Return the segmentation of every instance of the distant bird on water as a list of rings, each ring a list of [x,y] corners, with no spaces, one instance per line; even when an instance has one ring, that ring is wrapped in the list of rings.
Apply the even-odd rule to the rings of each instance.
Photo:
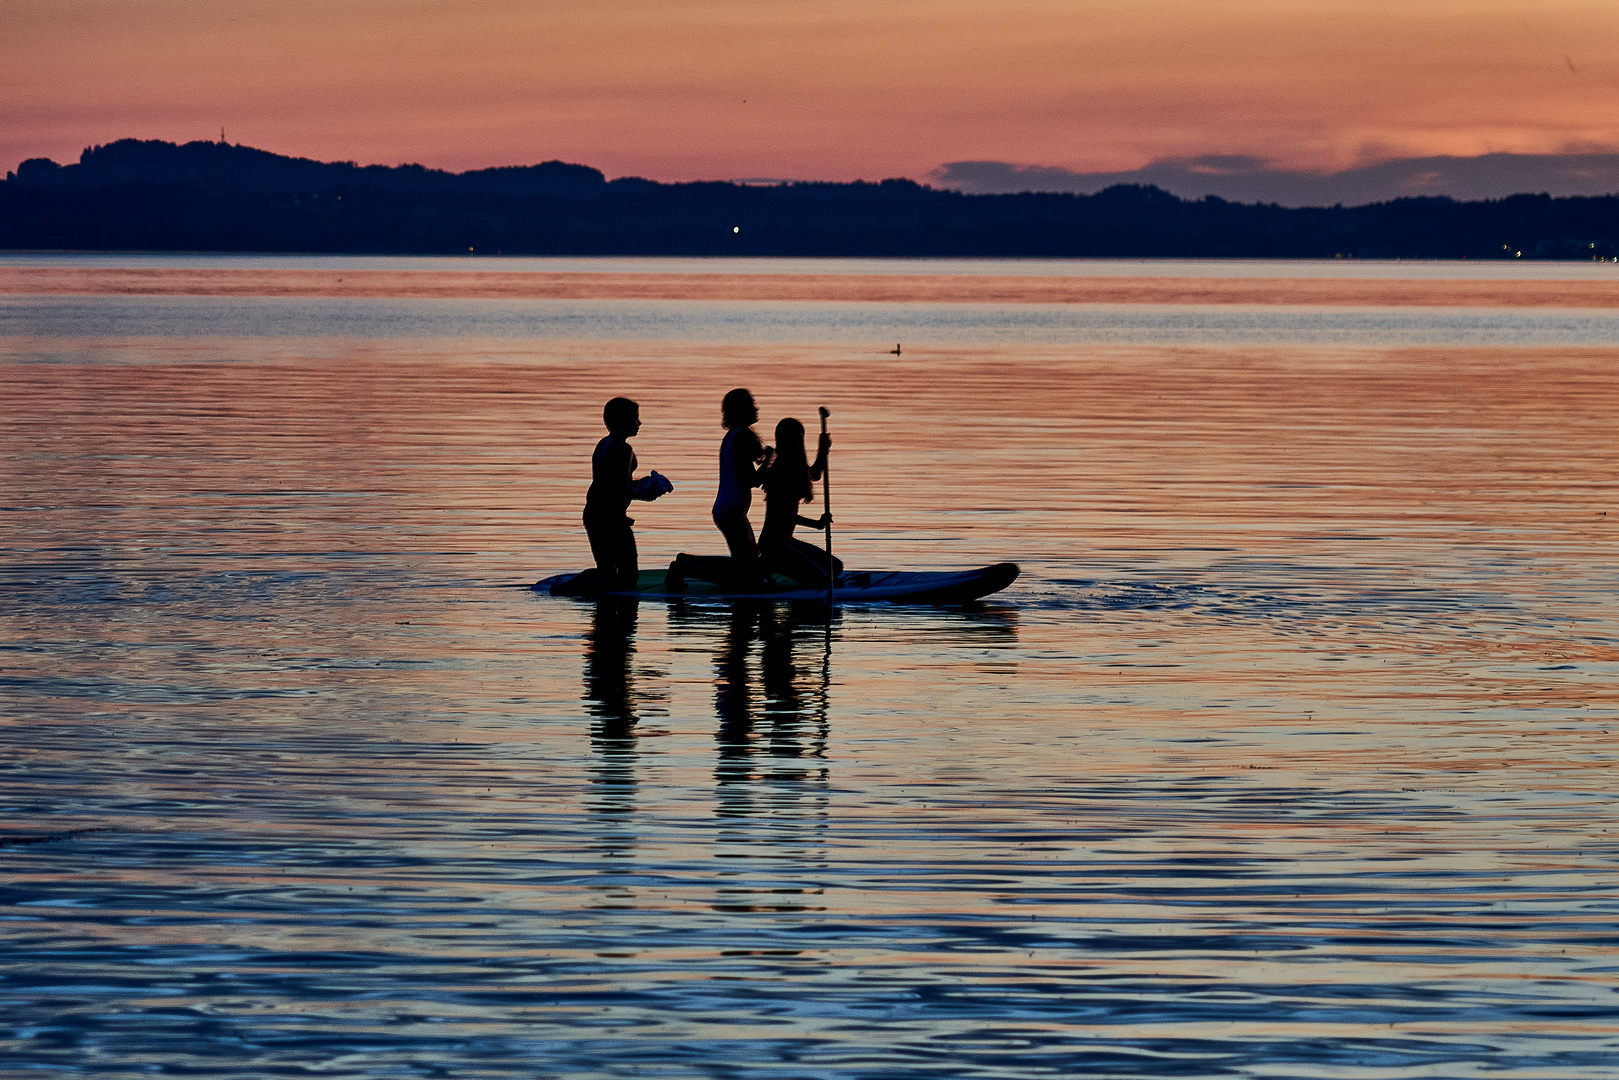
[[[889,355],[895,355],[897,356],[902,355],[901,345],[897,343],[895,349],[889,351]]]

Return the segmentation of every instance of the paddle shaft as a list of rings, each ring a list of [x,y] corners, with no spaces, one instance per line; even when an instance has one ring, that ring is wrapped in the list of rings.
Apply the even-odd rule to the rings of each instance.
[[[832,551],[832,525],[830,519],[830,473],[829,450],[823,462],[823,510],[829,519],[825,527],[826,536],[827,568],[828,581],[827,590],[827,601],[829,609],[833,601],[833,590],[835,582],[834,565]],[[824,407],[820,407],[821,432],[823,436],[827,433],[828,427],[829,411]]]

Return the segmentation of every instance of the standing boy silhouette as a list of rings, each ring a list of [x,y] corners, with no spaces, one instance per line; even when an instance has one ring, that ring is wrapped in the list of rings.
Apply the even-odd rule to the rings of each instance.
[[[634,476],[638,463],[629,441],[641,428],[638,403],[623,397],[616,397],[605,404],[602,417],[609,434],[598,442],[592,457],[592,477],[582,518],[597,567],[594,587],[603,591],[636,590],[638,582],[638,558],[632,520],[626,513],[631,500],[651,501],[672,490],[672,483],[654,470],[638,481]]]

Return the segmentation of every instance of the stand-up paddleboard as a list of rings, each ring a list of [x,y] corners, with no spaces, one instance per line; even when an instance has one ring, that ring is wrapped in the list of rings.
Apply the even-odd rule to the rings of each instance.
[[[830,595],[834,603],[883,602],[913,604],[947,604],[974,600],[1006,588],[1019,576],[1016,564],[1002,563],[972,570],[955,572],[905,572],[849,571],[839,575]],[[828,593],[824,588],[811,588],[780,577],[773,578],[769,587],[751,591],[738,591],[688,578],[683,591],[671,592],[665,588],[666,570],[650,570],[640,573],[636,590],[604,591],[590,586],[593,575],[563,574],[541,579],[531,589],[557,596],[595,597],[604,596],[661,600],[684,599],[826,602]]]

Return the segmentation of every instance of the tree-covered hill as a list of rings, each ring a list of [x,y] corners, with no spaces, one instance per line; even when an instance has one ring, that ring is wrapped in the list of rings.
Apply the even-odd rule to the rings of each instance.
[[[1530,258],[1583,259],[1619,257],[1619,199],[1522,195],[1479,203],[1419,197],[1357,207],[1292,208],[1179,198],[1152,187],[1116,186],[1092,195],[1054,194],[967,195],[896,178],[875,183],[790,183],[768,186],[716,182],[663,184],[632,177],[609,181],[597,169],[559,162],[452,173],[411,165],[392,167],[317,162],[224,143],[126,140],[87,149],[75,165],[33,158],[0,183],[0,249],[177,250],[336,253],[483,253],[573,255],[1031,256]]]

